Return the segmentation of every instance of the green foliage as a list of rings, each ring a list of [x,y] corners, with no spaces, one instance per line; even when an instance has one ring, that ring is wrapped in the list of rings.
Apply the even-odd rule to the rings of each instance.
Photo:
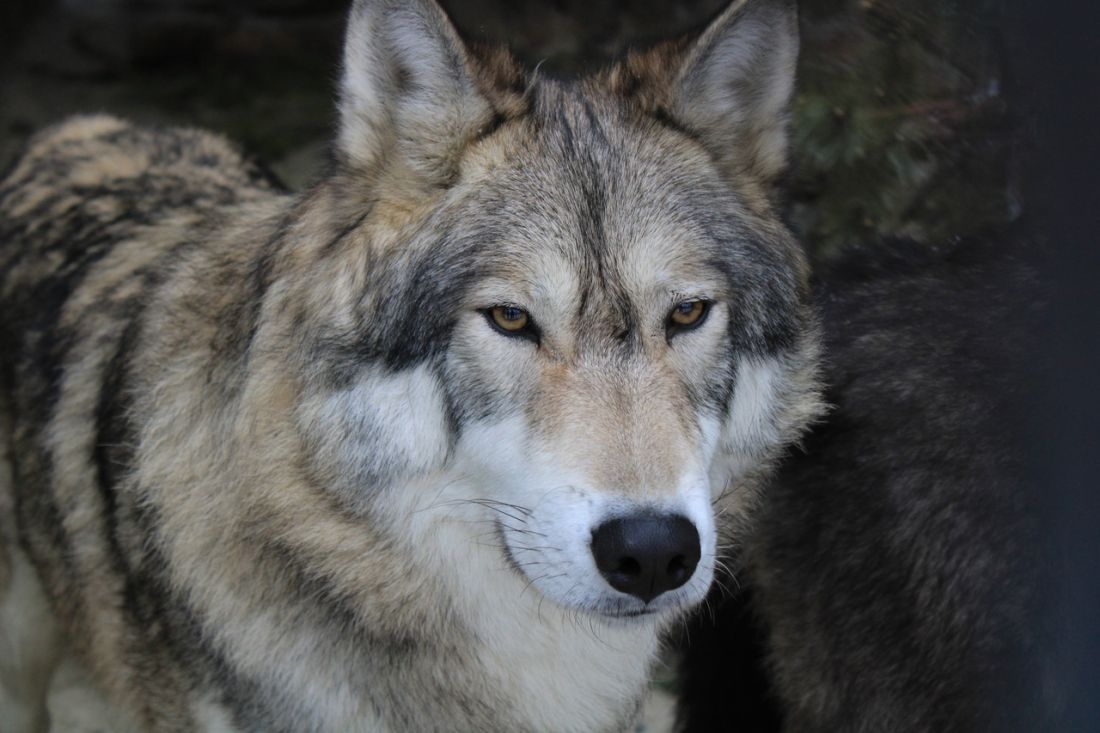
[[[792,221],[814,256],[826,259],[846,244],[901,235],[923,241],[941,241],[1010,221],[1019,209],[1012,195],[1015,138],[1001,93],[1002,60],[998,55],[997,3],[962,4],[962,0],[925,5],[901,2],[813,0],[803,3],[803,48],[793,120]]]

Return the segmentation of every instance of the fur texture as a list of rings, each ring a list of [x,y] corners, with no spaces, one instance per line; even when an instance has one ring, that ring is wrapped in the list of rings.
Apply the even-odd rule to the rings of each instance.
[[[400,730],[599,731],[626,728],[640,704],[662,631],[703,598],[714,574],[717,547],[741,532],[775,456],[818,414],[817,338],[802,255],[772,206],[773,182],[785,155],[784,119],[797,44],[792,6],[760,0],[734,3],[697,38],[675,41],[576,84],[545,80],[518,68],[505,51],[465,47],[441,10],[428,0],[360,0],[351,8],[332,167],[308,192],[290,197],[219,137],[192,130],[145,130],[105,116],[75,119],[40,134],[0,187],[0,305],[3,309],[4,442],[13,465],[4,493],[14,519],[3,533],[18,561],[7,570],[10,594],[33,566],[77,660],[135,728],[143,730],[362,731]],[[593,560],[593,532],[611,520],[640,514],[686,518],[699,536],[700,560],[684,583],[647,601],[611,587]],[[495,308],[523,309],[531,327],[510,336],[491,320]],[[708,310],[690,330],[672,327],[673,310],[700,301]],[[3,631],[17,644],[36,648],[16,625]]]
[[[700,615],[690,626],[680,729],[703,732],[729,727],[753,733],[836,733],[1046,730],[1041,720],[1022,720],[1021,710],[1041,717],[1043,688],[1036,611],[1037,567],[1034,503],[1028,493],[1023,410],[1038,367],[1033,335],[1042,295],[1016,236],[954,242],[936,249],[904,242],[884,242],[877,251],[857,250],[820,275],[817,290],[826,332],[829,415],[784,463],[775,484],[765,492],[757,526],[747,539],[737,597],[715,592],[716,615]]]

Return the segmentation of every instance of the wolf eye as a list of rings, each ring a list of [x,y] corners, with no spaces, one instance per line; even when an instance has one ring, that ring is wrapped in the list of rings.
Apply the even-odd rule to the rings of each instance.
[[[491,309],[491,316],[495,325],[508,332],[515,332],[521,330],[527,326],[529,321],[529,315],[523,310],[513,306],[497,306]]]
[[[666,326],[669,337],[680,332],[694,329],[698,327],[705,321],[711,305],[711,301],[704,300],[682,301],[675,305],[669,314]]]
[[[506,305],[498,305],[483,311],[491,326],[500,333],[509,336],[523,337],[538,342],[538,334],[528,312],[516,306]]]

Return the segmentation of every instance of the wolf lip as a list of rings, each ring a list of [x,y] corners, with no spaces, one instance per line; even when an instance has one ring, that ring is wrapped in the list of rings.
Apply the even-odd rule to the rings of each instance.
[[[613,613],[604,613],[603,615],[615,618],[622,618],[629,619],[638,618],[656,615],[659,612],[655,609],[648,608],[635,611],[628,611]]]

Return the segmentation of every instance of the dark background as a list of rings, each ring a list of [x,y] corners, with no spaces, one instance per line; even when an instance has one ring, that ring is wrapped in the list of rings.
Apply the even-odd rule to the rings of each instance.
[[[814,255],[828,257],[844,244],[895,234],[933,243],[1017,220],[1026,206],[1020,191],[1021,134],[1007,100],[1013,82],[1006,68],[1010,8],[1001,0],[937,0],[929,3],[888,0],[804,0],[801,4],[803,48],[793,127],[795,154],[790,182],[792,222]],[[4,0],[0,20],[0,167],[33,130],[76,111],[108,111],[143,121],[197,125],[223,131],[270,165],[292,186],[302,186],[317,169],[333,124],[333,100],[346,0]],[[607,63],[627,46],[662,38],[705,22],[726,3],[722,0],[547,0],[443,0],[456,22],[467,35],[505,42],[527,60],[554,74],[575,73]]]
[[[1095,382],[1100,369],[1096,340],[1100,265],[1098,179],[1098,10],[1085,3],[1014,0],[801,0],[803,49],[794,117],[789,217],[815,261],[829,260],[841,247],[899,236],[946,248],[973,234],[1025,227],[1033,234],[1036,258],[1052,292],[1046,331],[1038,347],[1052,366],[1021,399],[1029,408],[1030,466],[1040,504],[1050,564],[1045,578],[1049,617],[1063,652],[1048,681],[1069,701],[1063,731],[1100,731],[1100,696],[1097,692],[1100,614],[1099,527],[1100,400]],[[0,4],[0,170],[8,165],[33,130],[76,112],[107,111],[145,122],[197,125],[223,131],[272,167],[293,187],[302,187],[319,170],[330,134],[345,0],[3,0]],[[626,47],[701,24],[724,4],[721,0],[546,0],[444,0],[459,27],[471,35],[507,42],[525,58],[555,73],[573,73],[605,63]]]

